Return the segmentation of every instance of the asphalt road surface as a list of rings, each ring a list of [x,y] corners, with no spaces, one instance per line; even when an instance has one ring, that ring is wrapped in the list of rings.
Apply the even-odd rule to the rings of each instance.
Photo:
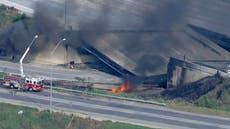
[[[24,69],[24,74],[29,76],[38,77],[42,77],[46,79],[51,79],[49,78],[60,80],[79,81],[75,78],[80,78],[88,82],[95,83],[102,83],[109,84],[120,83],[121,81],[120,79],[116,77],[99,71],[93,70],[79,70],[65,69],[61,67],[49,65],[45,65],[29,64],[25,64],[23,65]],[[0,71],[8,73],[11,73],[20,74],[20,67],[18,63],[14,63],[5,61],[0,61]]]
[[[104,99],[91,98],[80,96],[65,95],[57,93],[54,93],[53,108],[57,110],[63,110],[65,111],[82,113],[89,116],[93,118],[104,120],[111,120],[127,122],[131,123],[144,125],[152,127],[168,128],[179,129],[189,128],[202,129],[230,129],[230,119],[226,118],[189,113],[171,110],[162,107],[158,107],[152,106],[131,102],[119,101]],[[52,66],[48,66],[30,65],[24,64],[25,74],[35,76],[52,77],[57,79],[72,80],[76,77],[87,78],[91,82],[97,82],[112,83],[121,81],[117,78],[98,71],[76,70],[66,70],[59,67]],[[49,93],[46,91],[39,93],[29,93],[19,92],[15,93],[5,89],[0,89],[0,101],[3,102],[25,105],[42,109],[49,109]],[[7,1],[5,0],[1,0],[0,3],[8,4],[9,5],[16,4],[17,8],[24,11],[28,13],[33,13],[33,2],[37,0],[12,0]],[[19,73],[19,65],[15,63],[6,62],[0,61],[0,71],[15,73]],[[222,29],[216,28],[225,34],[229,32],[227,28]],[[210,27],[215,29],[216,26],[212,27],[213,24],[208,25],[204,24]],[[13,3],[8,3],[10,1]],[[217,19],[211,20],[214,21]]]
[[[148,105],[132,102],[121,101],[108,99],[94,98],[87,97],[83,96],[75,95],[62,94],[54,91],[53,96],[53,109],[61,111],[78,113],[100,120],[110,120],[126,122],[136,124],[167,129],[167,128],[180,129],[188,128],[201,129],[230,129],[230,118],[225,118],[213,116],[202,115],[191,113],[182,112],[169,109],[152,105]],[[4,102],[23,105],[34,107],[45,110],[49,110],[49,92],[45,90],[46,91],[40,92],[13,92],[7,89],[0,88],[0,102]]]

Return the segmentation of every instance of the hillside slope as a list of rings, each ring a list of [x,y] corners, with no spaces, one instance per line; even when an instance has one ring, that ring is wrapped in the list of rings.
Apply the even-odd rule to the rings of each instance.
[[[222,84],[223,79],[220,77],[216,75],[214,76],[205,78],[189,84],[175,88],[176,89],[170,89],[163,92],[162,95],[167,98],[170,99],[182,98],[186,100],[191,102],[195,101],[204,95],[205,95],[209,92],[216,88],[219,84]]]
[[[222,83],[218,85],[217,85],[215,89],[209,92],[205,95],[201,97],[197,100],[195,101],[196,105],[204,107],[212,108],[216,109],[220,109],[228,111],[230,111],[230,80],[226,80]]]

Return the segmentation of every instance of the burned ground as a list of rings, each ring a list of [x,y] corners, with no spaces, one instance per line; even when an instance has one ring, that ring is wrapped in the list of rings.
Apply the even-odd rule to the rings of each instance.
[[[222,83],[224,79],[216,75],[215,76],[207,77],[195,82],[188,84],[189,85],[179,86],[178,88],[166,90],[167,91],[162,92],[162,96],[168,99],[172,99],[181,98],[185,99],[187,101],[194,101],[198,99],[202,96],[206,94],[216,88],[217,85]]]

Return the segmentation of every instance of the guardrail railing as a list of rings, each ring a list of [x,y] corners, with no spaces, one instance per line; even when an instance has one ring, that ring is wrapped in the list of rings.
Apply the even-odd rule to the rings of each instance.
[[[51,87],[54,89],[67,91],[74,92],[82,94],[84,94],[96,96],[106,97],[109,98],[123,100],[137,102],[149,104],[152,104],[162,106],[166,106],[166,104],[164,103],[159,102],[155,101],[151,101],[147,100],[138,99],[123,97],[118,96],[110,95],[103,94],[90,92],[78,90],[69,89],[65,88],[55,87]],[[45,86],[48,88],[50,88],[50,86]]]

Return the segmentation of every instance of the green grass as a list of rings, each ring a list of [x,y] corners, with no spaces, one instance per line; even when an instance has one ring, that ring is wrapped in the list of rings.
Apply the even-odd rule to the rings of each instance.
[[[7,25],[8,25],[13,22],[17,22],[18,21],[26,18],[25,14],[20,14],[16,11],[12,10],[7,10],[7,7],[2,5],[0,7],[0,30],[1,30],[7,27]]]
[[[39,112],[38,110],[26,107],[9,105],[10,104],[0,104],[1,105],[0,108],[1,112],[0,113],[0,128],[7,129],[63,129],[66,125],[68,122],[69,118],[66,116],[62,114],[58,114],[56,113],[52,115],[50,115],[50,113],[46,111],[42,112]],[[25,112],[21,115],[18,115],[18,111],[19,111],[22,110]]]
[[[211,115],[221,116],[226,117],[230,117],[230,112],[225,110],[218,109],[214,109],[206,107],[202,107],[195,104],[196,103],[187,102],[184,100],[180,99],[177,99],[173,100],[164,100],[163,102],[167,104],[167,108],[168,106],[169,108],[183,111],[197,113]]]
[[[62,113],[53,113],[51,114],[47,111],[43,111],[41,112],[36,109],[20,106],[11,105],[11,104],[0,103],[0,111],[1,109],[0,116],[0,129],[150,129],[150,128],[123,123],[118,122],[104,121],[100,122],[100,121],[93,120],[89,118],[84,118],[76,117],[72,115],[69,116]],[[21,109],[24,113],[21,115],[18,114],[18,110],[19,112]]]
[[[110,95],[122,97],[133,98],[134,98],[134,96],[126,92],[112,93],[112,92],[108,90],[94,89],[93,90],[89,92],[94,93],[106,95]]]
[[[228,111],[230,112],[230,80],[225,80],[222,84],[218,85],[217,86],[215,89],[211,91],[207,94],[199,98],[195,103],[197,106],[210,108],[213,109],[218,109]]]
[[[0,81],[2,81],[4,76],[7,75],[3,72],[0,72]]]
[[[119,122],[115,122],[115,123],[108,121],[109,122],[105,122],[104,125],[105,123],[104,128],[109,129],[150,129],[152,128],[137,126],[128,124]]]
[[[229,96],[230,94],[224,90],[224,92],[222,94],[222,98],[227,104],[220,106],[223,108],[216,107],[218,108],[213,108],[209,106],[199,105],[195,102],[189,102],[183,99],[178,98],[176,99],[171,100],[163,98],[158,98],[150,99],[151,102],[151,100],[159,102],[164,103],[167,105],[166,107],[173,109],[190,112],[197,113],[212,115],[222,116],[226,117],[230,117],[229,106],[229,102],[228,104],[230,98]],[[93,93],[95,93],[107,95],[111,95],[124,97],[131,98],[137,98],[139,97],[129,93],[112,93],[111,91],[105,90],[95,89],[91,89],[93,90],[88,92]],[[218,88],[213,90],[212,92],[208,93],[208,95],[213,96],[215,96],[210,93],[214,92],[221,91],[217,89],[224,89],[220,87],[222,86],[216,86],[220,88]],[[209,101],[207,102],[211,105],[215,104],[216,102]],[[212,97],[208,97],[206,98],[212,99]],[[223,86],[227,86],[227,87],[229,86],[225,85]],[[143,98],[138,98],[140,99],[142,99]],[[229,84],[226,82],[225,82],[225,83]]]

